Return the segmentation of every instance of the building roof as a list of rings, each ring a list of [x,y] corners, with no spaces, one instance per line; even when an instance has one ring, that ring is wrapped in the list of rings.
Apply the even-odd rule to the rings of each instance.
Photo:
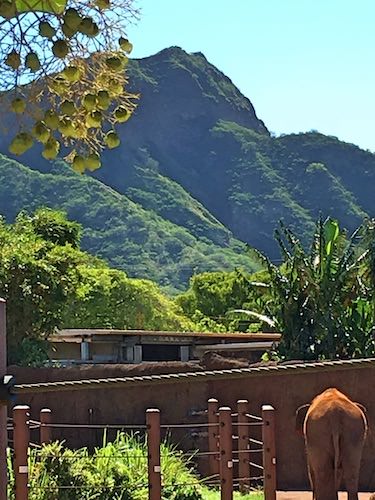
[[[239,340],[247,342],[268,341],[279,341],[281,337],[281,333],[243,333],[239,332],[227,333],[197,332],[180,332],[160,331],[136,330],[101,329],[64,329],[49,337],[50,342],[54,343],[59,342],[75,343],[84,340],[90,341],[94,340],[104,340],[107,338],[113,340],[116,336],[125,337],[148,337],[159,338],[161,343],[163,338],[168,339],[175,337],[187,339],[208,340]]]

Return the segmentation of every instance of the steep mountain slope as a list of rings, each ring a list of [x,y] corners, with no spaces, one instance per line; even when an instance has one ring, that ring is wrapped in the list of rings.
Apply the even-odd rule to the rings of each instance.
[[[191,228],[191,213],[181,210],[179,194],[168,186],[168,196],[166,196],[166,178],[174,180],[200,202],[237,237],[277,258],[278,251],[272,234],[280,217],[307,241],[316,218],[319,214],[336,216],[350,230],[359,224],[363,217],[375,214],[375,202],[370,190],[375,176],[375,156],[352,145],[318,133],[298,134],[276,138],[271,137],[264,125],[257,117],[249,100],[240,93],[229,79],[209,63],[201,53],[189,54],[178,48],[173,47],[148,58],[131,62],[130,73],[133,89],[140,91],[142,97],[136,114],[124,131],[124,144],[118,152],[107,156],[110,166],[99,171],[97,175],[102,181],[173,222]]]
[[[134,117],[118,129],[123,141],[120,148],[104,154],[103,166],[95,175],[97,181],[72,175],[64,167],[44,162],[36,147],[21,159],[25,164],[48,175],[48,184],[53,183],[55,191],[40,187],[41,179],[29,169],[26,192],[19,184],[14,187],[10,169],[2,178],[0,211],[9,217],[15,212],[13,206],[31,208],[42,202],[65,208],[71,216],[86,225],[84,247],[103,256],[113,264],[127,270],[130,275],[152,277],[164,285],[183,286],[194,270],[229,268],[241,262],[239,243],[232,236],[264,251],[273,258],[279,257],[273,233],[280,217],[307,241],[318,213],[335,216],[350,230],[359,224],[363,216],[375,216],[375,198],[372,193],[375,177],[375,155],[361,150],[355,146],[315,132],[272,138],[262,121],[258,119],[251,103],[218,69],[211,65],[201,53],[189,54],[173,46],[145,59],[130,61],[129,72],[133,91],[141,92],[141,99]],[[0,151],[7,152],[5,138],[0,138]],[[20,191],[10,203],[10,188]],[[92,190],[89,198],[82,186]]]
[[[243,267],[249,270],[256,269],[249,257],[244,254],[244,245],[234,239],[229,232],[211,217],[208,223],[212,233],[217,240],[221,240],[221,246],[216,245],[207,237],[199,239],[195,237],[187,230],[163,219],[151,211],[147,211],[137,204],[94,179],[71,172],[64,164],[56,164],[54,173],[39,173],[21,165],[0,155],[0,214],[6,214],[7,220],[12,220],[20,210],[26,208],[31,211],[40,206],[64,209],[70,218],[79,221],[84,227],[82,247],[105,259],[114,267],[124,269],[131,277],[146,277],[159,283],[172,292],[185,286],[193,273],[209,269],[231,269],[235,266]],[[185,192],[185,201],[189,202],[197,211],[205,211],[198,203],[194,204]]]

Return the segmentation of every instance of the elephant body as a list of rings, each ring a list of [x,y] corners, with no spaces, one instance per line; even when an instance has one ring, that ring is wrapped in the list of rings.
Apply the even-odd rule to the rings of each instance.
[[[348,493],[348,500],[358,500],[358,483],[362,450],[367,430],[367,423],[364,407],[352,401],[346,396],[335,388],[326,390],[315,398],[310,405],[305,405],[297,410],[297,426],[302,428],[305,439],[309,475],[314,500],[337,500],[340,487],[343,482]]]

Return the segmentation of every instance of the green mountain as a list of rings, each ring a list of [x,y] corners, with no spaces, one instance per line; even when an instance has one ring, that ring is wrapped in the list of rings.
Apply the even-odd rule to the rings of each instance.
[[[106,155],[108,167],[97,172],[98,179],[166,219],[195,231],[195,236],[201,236],[207,229],[192,222],[192,214],[169,183],[171,179],[197,200],[236,237],[265,252],[273,258],[279,257],[273,234],[275,227],[281,218],[307,242],[316,219],[320,213],[337,217],[345,228],[354,229],[366,215],[375,215],[375,202],[371,192],[375,174],[375,156],[355,146],[315,132],[273,138],[258,118],[250,101],[240,93],[230,80],[206,60],[202,53],[188,54],[175,46],[148,58],[133,61],[129,71],[133,89],[142,95],[136,114],[124,131],[123,145],[117,152]]]
[[[257,268],[250,258],[244,254],[244,244],[234,239],[229,231],[208,214],[203,207],[180,188],[182,199],[188,208],[196,212],[196,218],[212,237],[204,236],[198,238],[185,228],[162,218],[153,211],[144,209],[138,204],[95,179],[74,173],[63,163],[55,163],[53,172],[43,173],[31,169],[0,155],[0,214],[4,214],[7,220],[14,220],[17,213],[23,209],[32,211],[41,205],[65,210],[70,219],[79,221],[84,228],[82,243],[82,247],[108,261],[113,267],[123,269],[132,277],[144,277],[159,283],[169,291],[173,292],[186,286],[191,275],[205,270],[232,269],[237,266],[251,271]]]
[[[272,137],[262,121],[258,119],[251,103],[224,74],[208,62],[202,53],[188,54],[178,47],[172,47],[148,58],[130,61],[129,74],[133,90],[141,93],[141,99],[134,117],[118,129],[123,143],[117,150],[105,153],[102,167],[93,178],[75,175],[61,163],[50,164],[44,161],[36,148],[21,159],[28,167],[0,158],[0,211],[10,220],[20,208],[31,209],[42,204],[65,209],[70,217],[82,223],[85,229],[83,247],[105,258],[114,266],[125,269],[130,276],[148,277],[171,289],[183,289],[193,271],[231,269],[238,265],[255,270],[254,262],[244,255],[240,240],[260,249],[273,258],[278,258],[273,232],[280,218],[307,242],[313,228],[313,223],[319,213],[336,217],[350,230],[357,226],[363,216],[375,216],[375,201],[372,193],[375,177],[375,155],[330,137],[315,132]],[[3,136],[0,151],[6,153],[6,144]]]

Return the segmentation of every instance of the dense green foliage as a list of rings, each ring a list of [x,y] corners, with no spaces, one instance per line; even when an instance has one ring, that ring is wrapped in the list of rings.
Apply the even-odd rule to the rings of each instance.
[[[232,82],[199,53],[189,54],[174,46],[151,57],[131,62],[129,72],[133,88],[141,93],[142,99],[135,115],[124,128],[118,127],[123,144],[115,151],[104,155],[103,167],[95,174],[97,181],[71,174],[62,164],[51,164],[41,161],[38,152],[27,154],[23,158],[34,170],[24,168],[3,158],[0,164],[0,211],[10,222],[21,209],[33,210],[42,205],[66,210],[70,218],[83,225],[82,247],[135,277],[148,277],[170,291],[183,290],[193,274],[205,271],[233,271],[236,267],[251,272],[256,270],[254,259],[244,257],[239,239],[246,242],[275,259],[280,258],[278,246],[272,235],[280,219],[299,235],[304,244],[310,244],[317,215],[337,217],[341,224],[351,232],[367,216],[374,216],[375,155],[317,132],[272,137],[256,115],[250,101],[239,92]]]
[[[375,295],[375,220],[365,222],[350,238],[341,230],[337,221],[328,218],[324,223],[320,218],[317,224],[311,249],[307,252],[293,233],[283,225],[276,233],[276,238],[280,246],[284,261],[281,267],[275,266],[269,259],[262,257],[267,267],[270,279],[263,306],[271,315],[279,329],[283,334],[279,349],[281,356],[288,358],[306,359],[347,358],[369,356],[374,355]]]
[[[0,295],[7,300],[8,361],[27,364],[38,363],[45,357],[46,349],[44,340],[59,327],[75,327],[86,328],[95,327],[124,329],[129,328],[171,330],[183,330],[192,329],[193,323],[185,318],[177,305],[170,299],[164,296],[153,282],[147,280],[129,279],[123,271],[110,269],[105,262],[84,252],[79,249],[80,226],[66,219],[64,214],[46,209],[39,209],[32,215],[21,213],[17,215],[14,223],[9,225],[0,220]]]
[[[237,309],[256,309],[260,303],[260,298],[256,287],[254,287],[254,282],[267,280],[268,276],[263,270],[250,276],[239,269],[232,272],[208,272],[195,275],[191,279],[188,291],[176,297],[176,302],[180,304],[185,314],[193,320],[201,331],[258,331],[262,325],[255,318],[249,318],[239,317],[237,313],[232,315],[229,311]]]
[[[73,450],[64,447],[60,441],[43,446],[40,450],[34,448],[30,450],[29,467],[29,500],[148,500],[147,449],[145,442],[131,435],[118,433],[114,441],[110,442],[105,438],[102,448],[96,448],[92,454],[85,448]],[[220,492],[204,486],[195,472],[192,461],[174,446],[166,442],[161,444],[162,494],[162,500],[219,500]],[[8,499],[15,499],[12,457],[8,453],[8,472],[10,480],[8,488]],[[244,495],[234,491],[234,500],[262,500],[264,496],[261,490]]]
[[[86,447],[74,451],[63,447],[62,443],[57,442],[46,445],[40,450],[31,449],[29,478],[30,478],[29,500],[148,500],[147,447],[145,443],[136,437],[119,433],[113,442],[108,442],[104,439],[103,447],[95,449],[91,455]],[[179,451],[167,443],[162,443],[161,448],[161,464],[164,484],[162,500],[203,500],[204,489],[200,484],[191,464]],[[14,500],[13,473],[11,479],[9,489],[9,499]]]
[[[92,178],[76,174],[61,164],[56,164],[54,173],[40,173],[0,156],[0,214],[4,214],[8,221],[12,221],[22,208],[32,211],[42,205],[65,210],[70,218],[82,224],[82,248],[103,258],[112,266],[124,270],[134,277],[146,277],[162,285],[171,292],[182,287],[193,273],[208,270],[225,269],[229,270],[239,266],[249,269],[256,269],[255,261],[244,255],[244,245],[232,238],[230,232],[204,210],[202,206],[193,200],[179,187],[180,197],[186,203],[184,211],[195,213],[194,231],[174,224],[157,215],[151,210],[146,210],[126,196],[118,193]]]
[[[316,224],[313,241],[310,248],[306,249],[294,233],[282,223],[275,235],[284,261],[278,267],[262,254],[258,252],[258,257],[265,267],[264,271],[251,275],[240,272],[230,273],[203,273],[192,278],[189,290],[177,298],[187,315],[214,330],[223,331],[240,326],[234,322],[235,317],[257,322],[256,326],[247,324],[247,328],[258,329],[272,328],[282,333],[282,339],[278,351],[278,356],[287,359],[322,359],[364,357],[373,355],[375,350],[374,338],[375,312],[375,220],[367,220],[349,237],[336,220],[328,218],[324,222],[320,218]],[[244,311],[233,313],[237,308]]]

